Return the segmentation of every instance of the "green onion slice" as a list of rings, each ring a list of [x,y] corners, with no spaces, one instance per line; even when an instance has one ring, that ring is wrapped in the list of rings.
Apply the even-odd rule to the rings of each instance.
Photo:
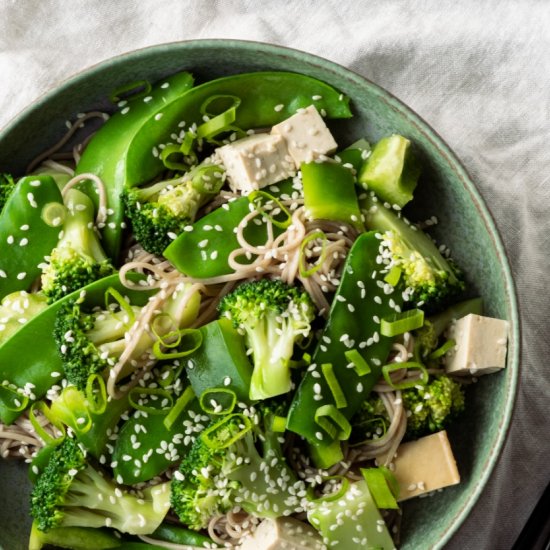
[[[67,386],[63,391],[58,407],[58,401],[55,401],[51,404],[50,411],[53,416],[59,419],[78,434],[85,434],[91,429],[93,422],[86,401],[82,392],[74,386]]]
[[[124,99],[138,99],[146,96],[151,92],[152,88],[151,84],[145,80],[141,80],[123,85],[113,91],[110,96],[110,101],[115,104]]]
[[[185,162],[183,162],[182,156],[189,153],[182,150],[183,143],[182,146],[174,144],[167,144],[161,151],[159,157],[165,167],[170,170],[181,171],[187,171],[189,167]]]
[[[49,444],[61,440],[66,436],[66,432],[65,428],[55,415],[53,415],[49,407],[42,401],[36,401],[31,407],[29,413],[29,419],[37,435],[43,440],[45,444]],[[45,418],[61,432],[61,436],[59,438],[55,438],[46,432],[38,419],[36,415],[36,411],[40,412]]]
[[[201,437],[207,446],[214,450],[221,450],[228,447],[240,439],[252,429],[252,423],[249,418],[240,413],[234,413],[225,416],[219,421],[202,432]]]
[[[285,417],[276,415],[273,417],[272,424],[272,429],[274,432],[281,433],[285,432],[286,429],[287,417]]]
[[[66,207],[62,203],[56,202],[51,202],[44,205],[41,212],[41,218],[48,226],[53,227],[57,227],[61,226],[64,222],[66,217],[67,211]]]
[[[197,137],[209,140],[222,133],[235,129],[232,125],[236,118],[236,112],[241,103],[241,99],[237,96],[226,94],[218,94],[210,97],[204,101],[200,108],[200,113],[205,116],[210,118],[197,128]]]
[[[166,429],[170,430],[176,421],[191,402],[195,397],[195,395],[191,386],[188,386],[183,393],[179,396],[174,405],[170,410],[164,419],[163,423]]]
[[[29,397],[21,393],[20,392],[5,385],[0,385],[0,393],[4,392],[8,394],[10,399],[13,404],[5,405],[8,410],[15,412],[20,412],[24,410],[28,407],[29,401]]]
[[[376,432],[377,427],[380,426],[382,430],[382,434],[376,439],[374,438],[365,439],[361,441],[355,441],[349,445],[352,447],[356,447],[361,446],[365,444],[374,442],[383,437],[387,433],[388,424],[383,417],[377,417],[367,420],[355,425],[356,428],[360,428],[365,431]],[[373,426],[369,430],[369,425]]]
[[[128,394],[129,403],[137,410],[151,414],[164,414],[173,407],[173,399],[171,393],[162,388],[133,387]],[[147,402],[152,403],[161,399],[159,406],[140,403],[138,400],[141,396],[147,396]]]
[[[367,362],[360,353],[357,349],[352,349],[344,352],[345,357],[349,362],[353,364],[354,369],[359,376],[363,376],[371,372],[371,368]]]
[[[320,230],[309,234],[303,240],[300,246],[299,257],[299,272],[301,277],[309,277],[315,273],[322,265],[325,260],[327,252],[327,246],[328,240],[325,233]],[[321,239],[321,253],[316,263],[307,270],[307,263],[306,250],[309,243],[317,239]]]
[[[196,136],[195,132],[189,130],[185,132],[184,137],[178,151],[184,155],[191,155],[193,147]]]
[[[428,360],[435,360],[440,358],[444,356],[448,352],[456,346],[456,341],[453,339],[449,339],[441,346],[428,355]]]
[[[382,367],[382,374],[386,382],[394,389],[400,390],[427,384],[429,377],[428,371],[424,365],[418,362],[410,361],[412,362],[393,363],[387,364]],[[421,375],[419,379],[411,380],[405,380],[395,383],[391,380],[390,373],[391,373],[403,369],[418,369]]]
[[[339,409],[345,408],[347,405],[347,400],[338,380],[334,372],[333,365],[329,363],[321,364],[321,369],[331,392],[333,396],[336,406]]]
[[[396,313],[381,319],[380,331],[383,336],[392,337],[417,329],[423,326],[424,322],[424,312],[419,309],[412,309],[401,313]]]
[[[109,298],[112,297],[119,306],[121,311],[123,311],[126,313],[127,319],[117,317],[117,314],[112,314],[116,319],[123,323],[126,328],[130,328],[135,321],[135,315],[134,311],[131,306],[118,290],[110,286],[105,293],[105,302],[107,311],[112,311],[110,300]]]
[[[205,389],[199,399],[200,406],[205,413],[212,415],[223,415],[230,414],[233,410],[237,402],[237,397],[235,392],[229,388],[219,387]]]
[[[89,376],[87,381],[85,393],[89,409],[94,414],[101,414],[105,411],[107,404],[107,395],[105,383],[100,374],[94,373]]]
[[[201,330],[189,328],[171,332],[165,335],[163,339],[156,340],[152,349],[154,356],[158,359],[175,359],[187,356],[197,350],[202,344],[203,337]],[[161,350],[161,346],[171,349],[178,348],[178,351],[171,352],[167,353]],[[171,338],[175,338],[175,342],[169,343]]]
[[[265,191],[259,190],[251,192],[248,196],[249,202],[253,203],[257,209],[261,211],[262,215],[274,225],[282,229],[285,229],[289,227],[291,223],[292,215],[288,209],[276,197]],[[269,210],[275,210],[276,206],[279,210],[283,217],[282,221],[269,214]],[[265,202],[261,200],[265,198]],[[275,203],[273,207],[271,203]]]
[[[393,492],[388,481],[388,477],[391,475],[395,481],[395,478],[386,467],[384,472],[381,468],[361,468],[361,472],[368,486],[370,492],[375,502],[376,506],[380,509],[398,509],[399,507]],[[395,485],[392,481],[391,485]]]
[[[314,420],[332,439],[347,440],[351,433],[351,425],[345,416],[333,404],[321,405],[315,412]]]
[[[341,481],[341,485],[337,491],[315,499],[318,502],[333,502],[338,500],[342,498],[347,492],[349,488],[350,484],[349,479],[344,476],[338,475],[328,476],[323,478],[324,481],[327,482],[331,480],[336,480]]]

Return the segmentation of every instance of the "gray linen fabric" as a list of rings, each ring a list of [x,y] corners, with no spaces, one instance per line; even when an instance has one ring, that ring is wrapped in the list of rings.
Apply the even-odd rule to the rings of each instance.
[[[442,1],[276,1],[110,0],[0,0],[0,127],[36,97],[70,75],[97,62],[132,49],[165,42],[197,38],[238,38],[271,42],[315,53],[354,69],[394,93],[429,122],[444,137],[466,165],[491,210],[508,251],[518,291],[523,325],[523,350],[521,382],[511,431],[502,457],[480,501],[448,547],[452,549],[509,549],[550,478],[550,425],[549,314],[550,251],[550,3],[543,0]]]

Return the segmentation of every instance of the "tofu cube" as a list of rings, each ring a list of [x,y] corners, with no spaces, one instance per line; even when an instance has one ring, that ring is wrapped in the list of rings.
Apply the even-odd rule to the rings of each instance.
[[[271,133],[275,135],[281,135],[286,139],[289,153],[294,161],[296,168],[299,168],[301,164],[313,161],[321,155],[326,155],[335,152],[337,148],[337,144],[321,116],[315,107],[312,105],[304,109],[300,109],[296,114],[273,127]]]
[[[473,314],[469,314],[453,323],[447,332],[448,338],[456,340],[456,347],[445,355],[445,367],[447,373],[461,375],[481,375],[493,373],[504,368],[506,357],[508,326],[508,321]]]
[[[252,535],[248,535],[242,540],[239,550],[320,550],[325,548],[321,538],[317,531],[309,525],[295,519],[288,517],[282,517],[275,519],[266,519],[262,521]]]
[[[390,463],[390,468],[393,472],[399,485],[400,491],[397,501],[402,501],[449,486],[460,483],[460,476],[458,472],[455,459],[450,446],[446,431],[444,430],[417,440],[401,444],[398,448],[396,455]],[[381,455],[376,461],[380,465],[385,463],[386,457]]]
[[[262,134],[257,134],[236,141],[217,149],[217,154],[225,168],[230,186],[233,191],[247,194],[253,191],[278,182],[295,175],[294,165],[289,155],[285,139],[278,135]]]

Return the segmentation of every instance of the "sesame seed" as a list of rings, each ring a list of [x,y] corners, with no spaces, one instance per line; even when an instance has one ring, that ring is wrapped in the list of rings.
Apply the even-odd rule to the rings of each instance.
[[[274,109],[277,112],[279,112],[284,109],[284,104],[279,104],[275,106]]]

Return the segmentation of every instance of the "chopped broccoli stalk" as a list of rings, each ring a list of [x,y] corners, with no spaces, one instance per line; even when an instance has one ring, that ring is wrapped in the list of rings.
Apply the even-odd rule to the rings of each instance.
[[[5,296],[0,303],[0,325],[3,327],[0,331],[0,345],[6,341],[26,323],[37,315],[47,307],[47,300],[43,294],[29,293],[25,291],[17,291]]]
[[[47,533],[51,528],[66,527],[111,527],[125,533],[136,534],[148,534],[155,530],[161,523],[169,509],[170,497],[169,485],[166,483],[149,488],[143,492],[142,497],[128,493],[87,462],[85,453],[73,439],[67,438],[52,451],[48,464],[39,476],[31,495],[31,514],[36,522],[36,528]]]
[[[195,220],[198,210],[218,193],[224,181],[224,172],[220,166],[213,164],[202,164],[178,178],[159,182],[148,187],[138,188],[127,188],[124,192],[122,197],[126,216],[130,219],[135,236],[138,241],[147,251],[161,256],[165,249],[175,237],[183,232],[184,227],[190,224]]]
[[[11,175],[7,174],[0,174],[0,212],[2,211],[7,200],[10,195],[14,189],[16,185],[14,180]]]
[[[339,498],[331,496],[315,500],[311,503],[308,512],[308,521],[322,534],[324,543],[332,550],[348,550],[353,548],[391,550],[395,548],[392,538],[368,488],[366,481],[362,480],[351,484]]]
[[[452,322],[465,316],[471,313],[481,315],[483,311],[482,298],[472,298],[452,305],[442,312],[425,319],[424,324],[421,328],[414,331],[415,341],[415,354],[416,360],[423,362],[438,346],[440,338]]]
[[[280,414],[278,410],[261,405],[252,416],[251,420],[240,414],[234,414],[200,434],[172,480],[172,507],[182,522],[192,529],[203,529],[213,515],[225,512],[236,506],[259,517],[272,518],[289,515],[303,510],[303,500],[307,492],[304,483],[298,480],[285,461],[278,432],[272,430],[273,415]],[[210,443],[214,437],[215,444]]]
[[[88,312],[83,304],[78,300],[73,300],[63,304],[58,313],[54,325],[54,337],[62,359],[67,380],[81,390],[85,390],[88,379],[91,374],[102,372],[116,363],[127,345],[125,334],[133,323],[130,312],[137,318],[142,308],[128,304],[129,310],[121,312],[113,308]],[[200,296],[196,292],[189,300],[186,294],[188,287],[185,285],[173,294],[165,303],[155,319],[159,320],[155,325],[156,336],[145,330],[133,353],[132,359],[138,359],[151,348],[156,338],[164,336],[170,332],[189,325],[196,317],[200,303]]]
[[[427,309],[439,307],[448,300],[464,290],[464,284],[461,273],[451,260],[444,259],[437,246],[427,235],[398,215],[385,207],[370,194],[360,202],[366,219],[365,223],[368,229],[382,233],[390,253],[383,261],[387,269],[395,267],[400,269],[405,282],[406,292],[411,300],[418,306],[425,304]]]
[[[45,547],[53,546],[57,548],[65,548],[71,550],[105,550],[120,547],[120,539],[116,537],[114,533],[105,529],[99,529],[84,527],[65,527],[53,528],[46,532],[40,531],[37,526],[36,522],[33,522],[29,541],[29,550],[40,550]]]
[[[407,428],[406,435],[408,439],[413,439],[442,430],[460,413],[464,410],[464,392],[461,384],[455,381],[445,374],[434,376],[428,384],[404,390],[402,394],[403,405],[407,411]]]
[[[235,327],[244,332],[246,346],[251,350],[254,366],[250,389],[250,399],[259,400],[287,393],[291,388],[290,360],[293,353],[294,345],[309,335],[315,314],[315,308],[307,292],[303,289],[288,285],[279,280],[261,279],[260,280],[242,284],[222,299],[219,308],[220,314],[232,320]]]
[[[76,189],[70,189],[66,194],[64,201],[68,210],[59,242],[51,253],[49,260],[42,269],[42,289],[51,304],[62,297],[114,272],[110,259],[106,256],[94,227],[94,206],[92,200],[86,195]]]

